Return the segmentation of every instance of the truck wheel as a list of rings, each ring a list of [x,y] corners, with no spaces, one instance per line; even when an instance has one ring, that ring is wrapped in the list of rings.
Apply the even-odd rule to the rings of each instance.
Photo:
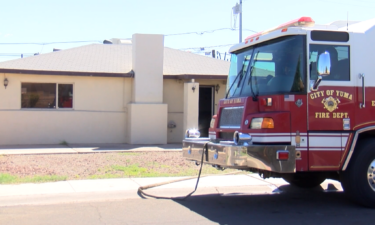
[[[375,139],[366,139],[359,142],[355,149],[355,153],[352,158],[346,170],[342,172],[341,177],[341,182],[345,193],[354,201],[367,207],[375,208]]]
[[[285,181],[294,186],[296,186],[302,188],[311,188],[319,186],[326,178],[323,174],[317,173],[310,173],[307,172],[303,173],[299,173],[283,174],[282,177]]]

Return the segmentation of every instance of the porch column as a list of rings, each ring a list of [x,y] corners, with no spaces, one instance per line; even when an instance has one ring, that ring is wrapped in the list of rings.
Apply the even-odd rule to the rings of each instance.
[[[183,123],[183,127],[184,129],[183,138],[187,129],[199,129],[198,126],[198,122],[199,100],[199,83],[198,83],[193,80],[191,82],[185,83],[184,84],[184,102]]]

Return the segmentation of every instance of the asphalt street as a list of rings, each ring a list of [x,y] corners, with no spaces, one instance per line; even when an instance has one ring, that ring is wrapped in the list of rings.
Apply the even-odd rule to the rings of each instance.
[[[309,224],[372,224],[375,220],[375,209],[370,209],[357,205],[346,198],[338,181],[327,180],[317,189],[299,189],[291,186],[281,179],[274,178],[264,180],[255,174],[242,174],[240,175],[212,176],[201,178],[197,192],[187,200],[175,199],[168,200],[145,198],[137,193],[137,189],[142,186],[174,180],[179,178],[133,178],[86,180],[74,180],[36,184],[0,185],[0,224],[28,224],[32,225],[41,224],[67,225],[84,224],[97,225],[104,224],[231,224],[270,224],[274,225]],[[174,145],[146,147],[141,146],[123,145],[115,146],[109,145],[100,147],[74,146],[67,147],[55,146],[18,146],[0,148],[0,154],[73,154],[97,152],[122,151],[180,151],[180,146]],[[145,191],[151,194],[169,197],[183,196],[194,190],[196,179],[161,186]]]
[[[353,203],[346,198],[341,190],[332,189],[321,187],[314,189],[300,189],[284,184],[270,192],[266,190],[250,191],[243,187],[227,187],[227,191],[199,193],[185,200],[143,199],[139,197],[131,197],[124,199],[107,199],[103,198],[99,200],[92,199],[88,201],[78,202],[74,201],[70,202],[55,201],[50,203],[7,206],[0,207],[0,224],[92,224],[237,224],[349,224],[372,224],[375,218],[375,214],[373,209],[364,208]],[[157,190],[148,190],[152,193],[163,195],[171,195],[173,191],[179,189],[166,188]],[[263,189],[269,187],[263,185]]]

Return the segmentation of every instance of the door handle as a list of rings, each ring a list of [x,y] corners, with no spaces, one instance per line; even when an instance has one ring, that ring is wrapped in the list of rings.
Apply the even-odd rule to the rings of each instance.
[[[365,75],[366,74],[362,73],[360,74],[359,75],[359,79],[362,79],[362,103],[360,103],[359,107],[361,108],[365,108]]]

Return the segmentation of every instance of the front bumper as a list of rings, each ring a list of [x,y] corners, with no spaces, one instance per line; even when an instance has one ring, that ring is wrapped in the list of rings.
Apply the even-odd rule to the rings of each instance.
[[[203,162],[205,163],[214,165],[218,165],[225,168],[248,169],[250,168],[281,173],[293,173],[296,169],[295,150],[295,146],[287,145],[235,145],[230,142],[212,143],[206,138],[186,138],[183,142],[183,156],[185,159],[200,162],[204,151]],[[277,159],[277,151],[285,151],[285,150],[289,152],[289,158],[286,160],[281,160]],[[208,152],[204,150],[204,146],[207,143]]]

